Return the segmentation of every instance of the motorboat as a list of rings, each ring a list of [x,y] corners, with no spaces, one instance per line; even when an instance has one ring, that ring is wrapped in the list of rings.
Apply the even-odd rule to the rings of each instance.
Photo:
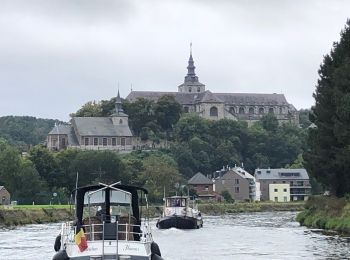
[[[162,214],[158,220],[156,226],[160,229],[166,229],[174,227],[180,229],[197,229],[203,227],[203,221],[201,213],[198,209],[195,200],[190,200],[190,196],[173,196],[171,197],[166,197],[164,200],[164,206]]]
[[[109,185],[101,183],[94,185],[77,188],[74,192],[75,196],[75,220],[67,222],[62,224],[59,236],[57,236],[54,247],[57,252],[53,257],[53,260],[105,260],[110,259],[151,260],[161,260],[161,254],[158,246],[153,240],[148,218],[142,218],[143,208],[140,202],[146,206],[144,210],[148,209],[147,195],[148,193],[146,189],[140,187],[124,185],[119,182]]]

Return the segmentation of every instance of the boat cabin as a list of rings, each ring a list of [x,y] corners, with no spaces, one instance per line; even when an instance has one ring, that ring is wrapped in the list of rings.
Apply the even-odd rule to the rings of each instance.
[[[187,199],[186,197],[172,196],[174,197],[170,197],[166,198],[166,207],[186,207],[187,203]]]

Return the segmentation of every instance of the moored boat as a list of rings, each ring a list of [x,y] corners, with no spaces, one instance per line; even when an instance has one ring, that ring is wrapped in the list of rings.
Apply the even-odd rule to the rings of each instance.
[[[100,183],[99,185],[86,186],[76,189],[76,220],[62,224],[60,235],[56,238],[55,249],[58,252],[54,255],[53,260],[73,260],[110,259],[151,260],[161,260],[161,254],[158,246],[153,240],[150,226],[147,219],[141,222],[142,209],[139,205],[139,201],[145,200],[147,209],[147,190],[139,187],[124,185],[117,183],[110,185]]]
[[[157,227],[160,229],[166,229],[174,227],[180,229],[194,229],[199,228],[203,226],[203,220],[201,214],[196,205],[195,200],[190,201],[190,197],[186,196],[187,197],[179,196],[166,197],[165,200],[163,212],[157,223]]]

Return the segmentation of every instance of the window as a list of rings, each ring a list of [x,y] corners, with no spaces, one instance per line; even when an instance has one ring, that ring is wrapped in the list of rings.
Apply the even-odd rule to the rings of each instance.
[[[239,187],[235,187],[235,193],[239,193]]]
[[[287,202],[287,198],[288,197],[284,196],[284,202]]]
[[[224,184],[225,184],[225,180],[222,180],[221,183]]]
[[[94,139],[93,143],[95,147],[96,146],[98,145],[98,138],[94,138]]]
[[[266,173],[271,173],[271,171],[269,170],[267,170]]]
[[[188,107],[184,107],[184,113],[188,113],[189,112],[189,108]]]
[[[277,202],[278,202],[278,197],[274,197],[274,201]]]
[[[286,187],[284,190],[283,188],[283,192],[287,192],[287,191]]]
[[[264,114],[264,108],[259,108],[259,114]]]
[[[197,92],[200,92],[200,87],[197,87]]]
[[[235,184],[239,184],[239,179],[235,179]]]
[[[209,190],[209,186],[205,186],[204,190],[207,191]]]
[[[188,90],[190,91],[188,92],[192,92],[192,88],[190,86]]]
[[[116,138],[112,138],[112,146],[116,146]]]
[[[261,170],[258,170],[257,173],[260,174],[261,174]]]
[[[255,108],[251,107],[249,109],[249,114],[254,114],[254,109]]]
[[[85,146],[88,146],[89,144],[89,138],[85,138],[84,141]]]
[[[239,110],[239,114],[244,114],[245,113],[244,108],[245,107],[240,107]]]
[[[229,110],[229,111],[231,114],[235,114],[235,108],[234,107],[230,107]]]
[[[272,114],[274,114],[274,110],[271,106],[269,109],[269,113]]]
[[[103,146],[107,146],[107,138],[103,138],[103,144],[102,142]]]
[[[218,116],[218,109],[215,107],[211,107],[210,110],[210,116]]]
[[[287,183],[284,181],[282,181],[282,183]]]
[[[278,189],[274,189],[274,192],[278,192]]]
[[[282,114],[283,112],[283,110],[281,106],[279,109],[279,113]]]
[[[121,145],[124,146],[125,146],[126,142],[125,143],[125,138],[121,138]]]
[[[119,121],[119,124],[123,124],[123,120],[121,118]]]
[[[61,140],[61,145],[64,146],[65,146],[66,142],[65,138],[63,137]]]

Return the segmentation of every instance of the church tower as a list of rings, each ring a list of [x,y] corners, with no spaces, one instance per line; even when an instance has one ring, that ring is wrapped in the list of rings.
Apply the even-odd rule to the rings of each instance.
[[[196,76],[195,71],[194,61],[192,55],[192,42],[190,45],[190,55],[187,68],[188,71],[186,77],[185,75],[184,83],[179,86],[178,87],[178,92],[187,93],[200,93],[205,91],[205,85],[199,82],[198,80],[198,76]]]
[[[124,125],[128,126],[128,115],[124,113],[122,106],[122,102],[120,96],[119,90],[118,88],[118,93],[116,98],[115,107],[115,113],[112,114],[111,117],[114,125]]]

